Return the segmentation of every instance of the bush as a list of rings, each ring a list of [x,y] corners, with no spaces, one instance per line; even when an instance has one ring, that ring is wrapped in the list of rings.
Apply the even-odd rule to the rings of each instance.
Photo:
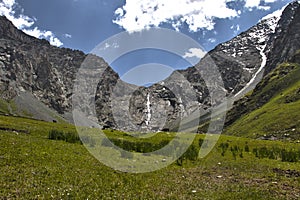
[[[246,152],[250,152],[250,149],[248,145],[246,144],[244,149],[245,151]]]
[[[236,145],[235,146],[230,148],[231,151],[234,159],[235,161],[238,154],[240,158],[243,158],[243,149],[239,147]]]
[[[266,147],[262,147],[258,149],[253,149],[253,151],[255,154],[255,156],[261,159],[261,158],[276,159],[281,159],[282,162],[298,162],[300,159],[300,157],[299,152],[298,152],[294,150],[288,150],[276,148],[268,149]]]
[[[80,142],[80,138],[79,137],[76,133],[72,132],[69,132],[65,133],[65,141],[71,143],[75,143]]]
[[[199,149],[197,148],[193,145],[191,145],[188,149],[185,154],[185,158],[189,160],[196,161],[198,158],[199,153]]]
[[[187,150],[181,157],[177,159],[177,165],[181,166],[183,165],[183,161],[186,160],[196,161],[198,159],[199,151],[199,147],[198,149],[195,145],[191,145]],[[180,150],[179,152],[181,152]]]
[[[133,153],[128,151],[121,151],[121,157],[123,158],[132,159],[133,157]]]
[[[48,139],[53,140],[60,140],[65,141],[69,143],[74,143],[79,142],[79,143],[81,142],[79,136],[78,137],[77,133],[72,132],[68,132],[66,133],[62,131],[56,130],[53,130],[49,131],[48,135]]]
[[[228,148],[229,148],[229,144],[227,143],[222,143],[219,145],[219,149],[220,147],[222,151],[221,154],[223,156],[225,156],[225,154]]]
[[[90,146],[91,147],[95,147],[96,145],[96,140],[95,142],[94,138],[90,138],[90,144],[89,142]]]
[[[80,136],[80,139],[83,144],[89,144],[90,142],[90,137],[88,136]]]
[[[107,147],[113,147],[113,145],[108,138],[103,138],[102,142],[101,143],[102,146]]]
[[[299,161],[298,154],[296,151],[289,150],[291,151],[282,150],[281,155],[283,163],[284,162],[297,162]]]
[[[48,138],[52,140],[65,140],[65,137],[64,132],[56,130],[51,130],[48,135]]]

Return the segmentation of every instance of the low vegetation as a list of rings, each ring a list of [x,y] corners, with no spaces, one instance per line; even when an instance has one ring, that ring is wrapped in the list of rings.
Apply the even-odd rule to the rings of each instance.
[[[143,174],[130,174],[116,171],[102,164],[91,155],[81,143],[74,127],[67,124],[49,123],[22,118],[0,116],[0,141],[1,145],[0,154],[0,199],[299,199],[300,185],[299,179],[300,169],[299,161],[293,160],[293,156],[282,157],[282,152],[289,154],[293,152],[299,152],[299,144],[292,142],[268,141],[250,139],[228,136],[221,136],[216,146],[207,157],[200,159],[196,156],[201,145],[205,149],[204,135],[197,135],[191,147],[177,162],[161,170]],[[118,131],[106,130],[106,134],[114,143],[126,148],[130,151],[119,156],[128,159],[135,159],[134,151],[146,152],[164,140],[163,145],[175,137],[172,133],[159,133],[157,137],[141,139],[140,144],[135,143],[136,138]],[[99,144],[91,142],[91,138],[87,137],[80,140],[95,149]],[[144,148],[151,143],[151,147]]]

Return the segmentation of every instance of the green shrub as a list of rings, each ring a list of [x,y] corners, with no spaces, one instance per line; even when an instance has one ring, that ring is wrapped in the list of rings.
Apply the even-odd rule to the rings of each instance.
[[[250,152],[250,148],[249,148],[248,144],[246,144],[244,149],[246,153],[247,152]]]
[[[48,139],[55,140],[65,140],[65,136],[64,132],[57,130],[50,130],[50,131],[48,135]]]
[[[198,159],[199,151],[199,147],[198,149],[195,145],[191,145],[187,150],[181,157],[177,159],[176,164],[177,162],[177,165],[181,166],[183,165],[183,161],[186,160],[196,161]],[[182,151],[177,151],[180,152]]]
[[[133,157],[133,153],[128,151],[121,151],[121,157],[123,158],[132,159]]]
[[[48,139],[55,140],[60,140],[65,141],[69,143],[78,143],[76,142],[80,143],[81,142],[79,137],[77,133],[71,132],[66,132],[66,133],[62,131],[56,130],[50,130],[48,134]]]
[[[199,147],[201,147],[204,141],[204,140],[200,138],[198,141]]]
[[[272,149],[269,149],[265,147],[262,147],[258,149],[253,149],[253,151],[255,154],[255,156],[261,159],[261,158],[276,159],[281,159],[282,162],[296,162],[300,161],[300,159],[299,150],[298,152],[295,150],[289,150],[281,149],[273,147]]]
[[[96,146],[96,142],[95,139],[91,137],[90,140],[90,144],[89,142],[90,146],[91,147],[95,147]]]
[[[285,162],[297,162],[299,161],[298,152],[290,150],[291,151],[282,150],[281,155],[282,161]]]
[[[89,144],[90,142],[90,136],[80,136],[80,139],[83,144]]]
[[[219,145],[219,149],[220,147],[222,152],[221,153],[222,156],[225,156],[225,154],[228,148],[229,148],[229,144],[227,143],[222,143]]]
[[[104,138],[101,143],[102,146],[107,147],[112,147],[113,145],[111,141],[107,138]]]
[[[71,143],[75,143],[80,142],[80,138],[79,137],[76,133],[72,132],[69,132],[65,133],[65,141]]]

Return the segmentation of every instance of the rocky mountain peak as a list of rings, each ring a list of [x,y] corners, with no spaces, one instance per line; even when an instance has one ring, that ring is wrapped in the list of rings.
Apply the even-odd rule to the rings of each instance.
[[[16,29],[16,28],[11,21],[10,21],[4,16],[0,16],[0,22],[1,26],[0,33],[0,38],[10,40],[18,41],[23,43],[33,43],[31,42],[37,43],[41,43],[46,45],[50,45],[50,44],[47,40],[43,39],[38,39],[34,37],[30,36],[26,34],[20,30]]]
[[[294,1],[288,5],[283,11],[281,17],[279,21],[276,29],[274,33],[270,39],[270,43],[268,45],[268,59],[265,71],[265,76],[267,74],[279,64],[287,60],[294,55],[297,50],[300,49],[300,37],[299,33],[300,27],[300,5],[299,1]]]

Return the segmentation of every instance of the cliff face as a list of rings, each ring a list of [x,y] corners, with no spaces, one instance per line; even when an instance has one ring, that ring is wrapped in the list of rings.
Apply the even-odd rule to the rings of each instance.
[[[175,71],[169,78],[150,87],[139,87],[125,83],[119,80],[119,76],[109,67],[103,59],[82,53],[84,52],[63,48],[52,47],[46,40],[40,40],[27,35],[17,29],[4,17],[0,17],[0,99],[13,100],[24,107],[28,95],[37,100],[47,107],[57,112],[62,116],[70,116],[72,109],[72,101],[74,81],[77,73],[84,60],[91,58],[96,59],[99,66],[106,70],[98,85],[95,96],[89,97],[90,101],[96,100],[96,114],[100,124],[109,127],[125,130],[150,130],[154,131],[164,129],[176,130],[180,119],[197,109],[209,110],[212,105],[216,105],[223,101],[212,101],[210,91],[222,91],[227,97],[231,97],[235,100],[253,88],[260,79],[265,68],[265,73],[269,72],[276,64],[288,59],[299,47],[299,38],[300,22],[299,2],[293,2],[285,9],[282,15],[271,16],[229,41],[219,45],[205,56],[197,65],[184,70]],[[211,60],[216,65],[221,75],[224,85],[211,85],[209,91],[203,75]],[[210,79],[217,79],[216,74],[209,74]],[[117,102],[119,110],[114,109]],[[181,98],[175,95],[180,92]],[[86,85],[87,91],[90,86]]]
[[[295,1],[288,5],[285,10],[284,10],[274,34],[272,35],[270,44],[269,45],[270,50],[268,54],[268,59],[265,71],[265,75],[275,68],[277,65],[286,61],[292,57],[300,47],[300,32],[299,34],[300,26],[300,5],[299,1]]]
[[[26,91],[31,93],[42,102],[51,108],[55,109],[57,112],[62,113],[71,108],[70,101],[71,94],[74,76],[80,65],[83,61],[85,57],[84,53],[63,48],[52,47],[46,40],[40,40],[29,36],[18,30],[4,17],[0,17],[1,28],[0,39],[0,62],[1,80],[0,97],[4,99],[12,99],[19,95],[22,92]]]

